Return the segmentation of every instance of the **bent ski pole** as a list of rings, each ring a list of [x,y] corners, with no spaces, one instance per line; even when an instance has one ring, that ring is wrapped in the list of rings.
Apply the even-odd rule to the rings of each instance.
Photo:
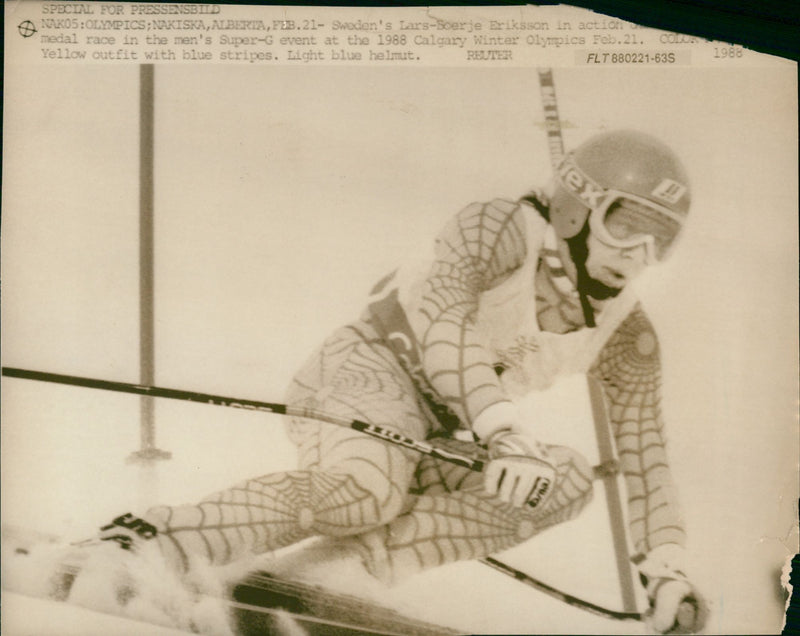
[[[640,621],[644,619],[644,614],[634,611],[621,611],[609,609],[571,595],[540,581],[521,571],[490,556],[479,560],[483,563],[519,581],[571,606],[576,607],[602,617],[620,620],[636,620]]]

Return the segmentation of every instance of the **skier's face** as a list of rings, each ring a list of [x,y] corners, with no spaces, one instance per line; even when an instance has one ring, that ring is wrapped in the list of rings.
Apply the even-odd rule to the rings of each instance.
[[[586,270],[591,278],[613,289],[619,290],[639,276],[647,265],[647,255],[646,246],[642,244],[631,248],[623,248],[613,247],[602,242],[590,232],[587,240],[588,254],[586,262]]]

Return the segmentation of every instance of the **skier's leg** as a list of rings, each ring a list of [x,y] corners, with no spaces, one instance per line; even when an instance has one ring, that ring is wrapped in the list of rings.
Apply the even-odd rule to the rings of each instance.
[[[347,536],[387,523],[409,506],[408,492],[419,456],[412,451],[402,449],[345,428],[309,420],[293,420],[289,426],[289,436],[298,445],[300,470],[266,475],[246,481],[208,497],[196,505],[153,508],[145,517],[158,528],[158,541],[165,554],[182,569],[188,568],[191,553],[221,565],[246,553],[273,550],[313,535]],[[418,407],[412,383],[394,358],[364,322],[338,330],[294,379],[287,398],[290,404],[305,406],[336,415],[378,423],[408,435],[423,438],[428,427]]]
[[[523,542],[546,528],[576,517],[592,497],[592,470],[580,454],[565,447],[551,446],[547,448],[557,464],[557,476],[552,496],[542,509],[532,512],[503,503],[483,492],[482,475],[429,458],[422,460],[417,474],[419,494],[411,511],[400,516],[385,527],[365,533],[357,538],[370,552],[368,567],[387,582],[396,581],[421,570],[460,560],[480,558]]]

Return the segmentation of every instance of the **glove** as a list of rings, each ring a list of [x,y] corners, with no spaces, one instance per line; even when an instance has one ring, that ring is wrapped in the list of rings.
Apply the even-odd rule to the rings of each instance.
[[[123,550],[130,550],[136,545],[142,541],[150,540],[159,533],[156,527],[143,519],[136,517],[132,513],[127,513],[116,518],[110,523],[100,528],[98,539],[101,541],[115,541]]]
[[[664,544],[652,550],[638,565],[641,581],[646,589],[650,605],[646,620],[649,627],[661,634],[694,634],[703,629],[708,615],[708,606],[706,601],[689,582],[684,572],[684,550],[676,544]]]
[[[536,509],[542,508],[552,493],[555,481],[556,469],[543,447],[509,428],[505,428],[494,432],[487,441],[489,460],[484,476],[484,488],[487,493],[515,506]]]

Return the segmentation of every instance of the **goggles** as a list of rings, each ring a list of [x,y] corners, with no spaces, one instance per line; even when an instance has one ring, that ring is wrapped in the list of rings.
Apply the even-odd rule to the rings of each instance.
[[[668,256],[682,227],[683,218],[671,210],[654,202],[632,194],[613,190],[605,190],[603,200],[591,210],[589,217],[590,230],[599,240],[610,247],[622,249],[632,249],[644,245],[648,264],[664,261]]]

